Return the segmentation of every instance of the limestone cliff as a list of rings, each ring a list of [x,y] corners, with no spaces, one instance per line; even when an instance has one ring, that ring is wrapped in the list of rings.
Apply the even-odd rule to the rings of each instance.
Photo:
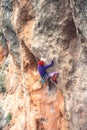
[[[0,50],[0,59],[2,60],[5,55],[9,61],[7,69],[6,74],[5,86],[7,91],[4,95],[5,96],[1,95],[1,99],[0,106],[2,109],[1,115],[0,126],[3,130],[87,130],[87,94],[86,89],[87,91],[87,30],[87,11],[87,1],[85,0],[31,0],[1,0],[0,3],[0,39],[2,46]],[[40,77],[37,71],[37,63],[38,59],[43,58],[47,64],[50,62],[52,56],[55,56],[54,65],[48,72],[58,69],[59,73],[58,82],[57,86],[51,83],[51,88],[52,89],[48,90],[48,85],[45,84],[43,88]],[[6,122],[6,118],[9,111],[12,115],[12,118],[8,125]]]

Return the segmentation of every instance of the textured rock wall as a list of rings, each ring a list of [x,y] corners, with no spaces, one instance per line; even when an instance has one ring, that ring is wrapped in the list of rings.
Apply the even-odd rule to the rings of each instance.
[[[86,38],[84,39],[87,39],[86,36],[87,38],[87,30],[86,26],[87,22],[86,23],[87,19],[87,12],[86,14],[87,8],[87,4],[86,0],[82,1],[84,0],[80,0],[74,1],[76,0],[71,0],[71,5],[73,16],[76,26],[77,30],[84,38],[82,39]]]
[[[3,99],[2,97],[3,104],[1,104],[5,113],[9,112],[9,111],[13,113],[13,117],[9,125],[4,128],[6,130],[43,130],[87,130],[87,112],[86,108],[87,104],[87,91],[86,93],[87,85],[87,49],[86,34],[87,36],[86,29],[86,6],[87,2],[82,0],[39,0],[41,1],[33,0],[20,0],[22,1],[14,0],[0,0],[0,27],[6,40],[5,44],[10,55],[10,63],[8,69],[8,75],[6,79],[6,87],[8,91],[8,95]],[[54,61],[55,62],[54,67],[48,70],[52,71],[58,68],[59,72],[58,84],[56,88],[55,85],[51,84],[51,91],[48,90],[48,85],[44,85],[43,89],[42,87],[39,75],[37,71],[37,60],[42,57],[48,64],[50,61],[52,56],[56,57]]]
[[[71,6],[72,10],[73,18],[74,19],[77,30],[78,38],[78,54],[76,60],[76,70],[74,74],[74,78],[76,83],[74,83],[73,91],[72,96],[72,106],[71,111],[72,123],[74,124],[72,128],[85,130],[87,129],[87,115],[86,117],[87,110],[85,109],[87,105],[86,99],[87,97],[86,98],[87,80],[86,76],[87,70],[87,38],[86,40],[87,33],[86,26],[87,12],[86,14],[87,6],[86,7],[87,3],[86,1],[85,1],[80,0],[76,1],[71,1]],[[74,109],[73,107],[74,105]]]

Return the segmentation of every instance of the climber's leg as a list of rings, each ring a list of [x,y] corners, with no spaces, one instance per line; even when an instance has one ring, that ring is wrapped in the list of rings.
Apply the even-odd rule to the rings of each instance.
[[[49,77],[48,82],[49,90],[51,90],[51,81]]]
[[[57,80],[58,75],[59,75],[58,71],[54,71],[56,72],[51,72],[53,73],[48,74],[51,79],[56,83],[58,83]]]
[[[45,75],[43,76],[45,77],[41,77],[42,87],[43,88],[44,86],[44,88],[49,87],[48,78],[48,74],[47,74]],[[48,89],[49,89],[50,88],[48,88]]]

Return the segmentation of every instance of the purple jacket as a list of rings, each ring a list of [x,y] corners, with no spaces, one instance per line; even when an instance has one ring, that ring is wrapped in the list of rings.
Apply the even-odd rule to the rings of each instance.
[[[41,77],[44,77],[46,73],[47,75],[48,73],[46,72],[46,68],[47,69],[52,66],[53,66],[53,62],[54,64],[53,59],[50,64],[43,66],[38,65],[38,70]]]

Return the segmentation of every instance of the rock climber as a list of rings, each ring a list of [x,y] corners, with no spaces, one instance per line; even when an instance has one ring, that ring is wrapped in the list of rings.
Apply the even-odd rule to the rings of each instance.
[[[52,66],[53,66],[54,62],[53,58],[54,59],[53,57],[52,60],[50,64],[46,65],[45,64],[43,60],[39,60],[38,63],[38,71],[42,79],[42,83],[48,80],[49,79],[50,79],[57,84],[58,82],[57,83],[57,78],[59,74],[58,71],[50,72],[52,73],[47,73],[47,69]]]

